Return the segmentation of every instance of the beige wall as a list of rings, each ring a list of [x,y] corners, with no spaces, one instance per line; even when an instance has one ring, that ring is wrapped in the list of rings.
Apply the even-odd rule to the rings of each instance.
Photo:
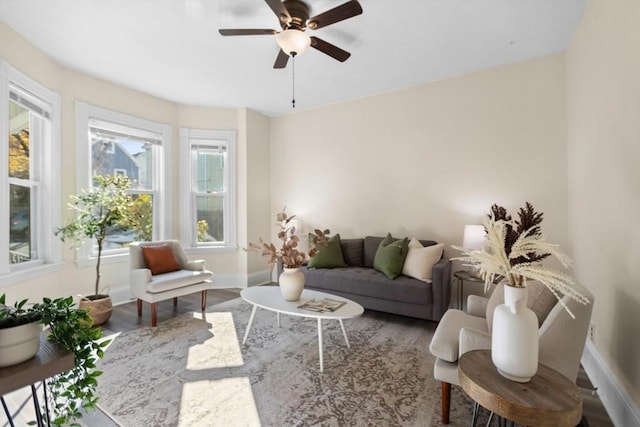
[[[545,213],[544,230],[551,241],[567,246],[566,222],[567,214],[566,142],[564,56],[559,54],[380,95],[273,118],[271,125],[271,208],[274,213],[286,205],[289,212],[299,214],[306,232],[313,227],[327,227],[345,237],[380,235],[387,232],[400,236],[416,236],[446,242],[448,255],[455,255],[450,244],[461,244],[463,225],[478,223],[494,202],[515,210],[529,201]]]
[[[179,127],[190,127],[208,129],[235,129],[238,133],[238,154],[247,157],[252,147],[256,147],[260,156],[265,152],[264,144],[268,144],[268,119],[257,113],[240,110],[188,106],[180,105],[132,90],[61,66],[48,58],[5,24],[0,21],[0,56],[21,72],[52,90],[60,94],[62,107],[62,175],[61,190],[63,198],[63,219],[69,214],[66,205],[69,195],[76,192],[76,175],[75,101],[80,101],[172,126],[172,152],[167,157],[173,180],[171,189],[172,237],[179,238],[180,231],[178,196],[180,178],[179,173],[180,145]],[[60,272],[2,287],[1,293],[7,293],[10,300],[24,298],[39,298],[44,295],[51,296],[86,294],[92,293],[95,271],[93,267],[78,268],[75,263],[75,253],[66,245],[62,246],[64,263]],[[226,281],[237,279],[240,285],[246,282],[247,270],[247,255],[238,249],[235,253],[221,254],[198,254],[217,275]],[[128,289],[128,270],[127,261],[112,263],[103,263],[101,286]],[[265,174],[258,161],[251,171],[238,168],[237,182],[240,192],[244,191],[245,203],[238,203],[239,208],[247,209],[246,196],[248,187],[255,180],[262,180]],[[264,199],[258,199],[252,206],[255,212],[269,211],[268,190]],[[246,238],[247,220],[239,224],[238,237]],[[246,211],[238,214],[247,218]]]
[[[269,238],[271,221],[270,202],[271,195],[270,190],[270,120],[258,113],[246,109],[247,126],[246,124],[247,134],[250,144],[245,160],[248,185],[245,201],[246,205],[246,234],[238,237],[239,245],[246,248],[248,241],[256,242],[259,237]],[[265,260],[256,253],[247,253],[247,273],[258,276],[249,282],[262,282],[269,279],[267,271],[268,265]]]
[[[576,278],[595,294],[593,322],[596,326],[594,344],[601,356],[635,404],[640,408],[640,263],[638,259],[640,250],[640,1],[591,1],[567,51],[569,203],[569,232],[574,254]]]

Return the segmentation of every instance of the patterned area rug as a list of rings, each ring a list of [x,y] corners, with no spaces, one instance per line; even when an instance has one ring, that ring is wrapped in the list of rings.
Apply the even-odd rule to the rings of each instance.
[[[435,327],[434,323],[369,311],[359,318],[344,321],[351,345],[348,349],[337,321],[324,321],[324,373],[319,372],[317,325],[315,319],[281,316],[281,328],[277,327],[275,313],[258,308],[246,345],[241,344],[250,313],[251,306],[239,298],[210,308],[203,320],[201,313],[182,315],[160,323],[156,328],[146,327],[115,336],[99,366],[104,372],[99,383],[100,408],[124,427],[152,426],[440,426],[440,384],[433,379],[432,370],[434,359],[427,349]],[[451,426],[469,425],[472,402],[455,386],[452,392]]]

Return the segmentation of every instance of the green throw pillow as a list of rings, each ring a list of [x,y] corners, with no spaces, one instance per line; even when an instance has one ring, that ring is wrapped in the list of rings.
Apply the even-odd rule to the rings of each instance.
[[[327,240],[326,246],[322,245],[316,245],[318,252],[315,256],[310,258],[308,265],[309,268],[329,268],[348,267],[344,260],[341,246],[340,235],[337,234]],[[314,235],[310,233],[308,238],[312,243]]]
[[[389,233],[380,244],[376,252],[374,260],[374,269],[384,274],[390,279],[394,279],[402,273],[404,262],[408,252],[408,246],[409,242],[408,238],[400,239],[393,239]]]

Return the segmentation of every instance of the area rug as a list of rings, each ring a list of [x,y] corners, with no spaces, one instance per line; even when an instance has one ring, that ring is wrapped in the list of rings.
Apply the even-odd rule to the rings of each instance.
[[[432,370],[434,359],[427,348],[436,325],[432,322],[366,311],[362,317],[344,321],[352,348],[347,348],[338,322],[324,321],[324,373],[319,372],[317,325],[315,320],[281,315],[281,327],[277,326],[275,313],[258,308],[246,345],[241,345],[251,308],[249,304],[238,298],[210,308],[207,313],[191,313],[160,322],[156,328],[146,327],[114,336],[99,367],[104,373],[99,380],[100,408],[124,427],[157,426],[440,426],[440,383],[433,379]],[[469,425],[472,402],[454,386],[451,405],[451,426]]]

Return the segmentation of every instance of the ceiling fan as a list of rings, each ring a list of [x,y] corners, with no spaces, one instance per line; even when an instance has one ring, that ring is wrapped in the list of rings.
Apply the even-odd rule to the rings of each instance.
[[[282,31],[278,31],[271,29],[219,29],[219,33],[224,36],[269,35],[275,35],[280,49],[274,64],[275,69],[285,68],[290,56],[294,57],[310,46],[341,62],[345,61],[350,57],[350,53],[324,40],[314,36],[310,36],[305,33],[306,29],[316,30],[363,13],[362,8],[357,0],[352,0],[313,17],[309,18],[309,6],[301,0],[264,0],[278,18]]]

